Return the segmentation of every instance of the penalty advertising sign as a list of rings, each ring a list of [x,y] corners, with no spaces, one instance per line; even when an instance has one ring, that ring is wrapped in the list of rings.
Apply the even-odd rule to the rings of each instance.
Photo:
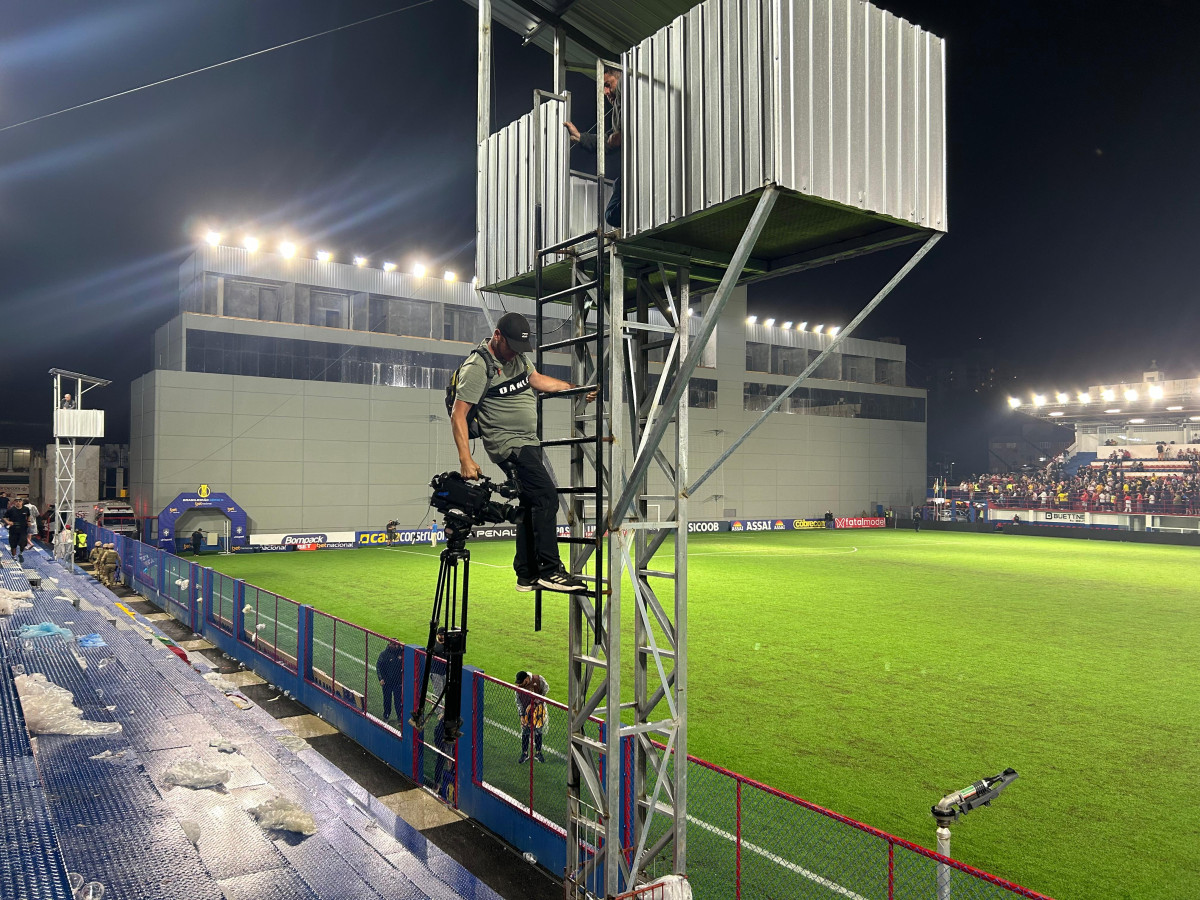
[[[196,492],[181,493],[162,510],[158,517],[158,547],[173,553],[189,541],[186,536],[181,544],[177,543],[176,522],[183,514],[194,509],[215,509],[227,517],[230,523],[230,550],[246,545],[248,524],[246,512],[226,493],[212,491],[208,485],[201,484]]]

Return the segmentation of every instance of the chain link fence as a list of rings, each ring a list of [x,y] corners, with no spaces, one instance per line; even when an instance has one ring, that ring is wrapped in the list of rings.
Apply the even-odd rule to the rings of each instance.
[[[427,699],[424,709],[426,713],[425,726],[414,734],[414,747],[417,757],[415,769],[420,773],[421,783],[451,805],[457,806],[458,788],[458,743],[445,740],[444,716],[447,663],[442,656],[435,654],[432,658]],[[413,690],[414,704],[420,701],[420,692],[428,657],[424,650],[419,649],[415,651],[416,664],[413,673]]]
[[[392,666],[381,663],[381,656],[389,645],[399,648],[400,644],[384,636],[324,613],[312,611],[312,683],[342,702],[400,732],[403,713],[402,689],[403,679],[403,660],[401,654]]]

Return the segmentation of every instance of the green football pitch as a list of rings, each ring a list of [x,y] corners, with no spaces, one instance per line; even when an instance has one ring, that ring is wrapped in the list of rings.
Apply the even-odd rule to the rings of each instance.
[[[900,530],[692,536],[689,555],[689,750],[692,754],[922,845],[935,845],[930,806],[942,795],[1011,765],[1021,777],[991,808],[979,809],[954,827],[954,857],[1058,898],[1200,898],[1200,795],[1192,781],[1200,770],[1200,599],[1195,548],[992,535]],[[223,572],[406,642],[425,643],[440,547],[206,557]],[[509,682],[519,668],[545,674],[555,699],[566,700],[566,598],[544,593],[544,630],[533,632],[533,595],[514,592],[510,543],[473,542],[467,662]]]

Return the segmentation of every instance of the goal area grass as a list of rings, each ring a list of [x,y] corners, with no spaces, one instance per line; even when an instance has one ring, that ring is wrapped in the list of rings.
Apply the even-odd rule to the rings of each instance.
[[[1200,898],[1200,794],[1191,781],[1200,770],[1200,598],[1196,548],[937,531],[823,531],[690,536],[688,561],[689,753],[924,846],[935,847],[931,806],[943,795],[1010,766],[1021,776],[990,808],[977,809],[953,827],[953,857],[1057,898]],[[206,565],[401,641],[425,643],[441,547],[415,546],[344,551],[249,554],[201,559]],[[542,632],[533,632],[534,594],[515,592],[511,543],[474,541],[471,550],[470,614],[466,662],[508,682],[520,668],[544,674],[555,699],[566,701],[567,598],[545,591]],[[666,543],[655,566],[670,569],[672,546]],[[624,609],[627,636],[632,633],[631,599]],[[626,662],[622,681],[632,690],[632,667]]]

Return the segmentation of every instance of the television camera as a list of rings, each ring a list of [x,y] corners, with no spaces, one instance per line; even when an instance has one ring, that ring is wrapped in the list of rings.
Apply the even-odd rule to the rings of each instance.
[[[486,478],[468,482],[459,472],[450,471],[434,476],[430,483],[433,490],[429,505],[442,514],[446,545],[440,556],[440,563],[429,629],[421,688],[414,712],[409,721],[419,731],[444,698],[444,709],[439,740],[450,743],[461,735],[461,685],[468,616],[470,551],[465,548],[473,527],[488,524],[517,523],[523,512],[516,503],[518,488],[510,482],[498,484]],[[443,658],[446,671],[441,695],[434,699],[426,711],[431,674],[435,665]]]

